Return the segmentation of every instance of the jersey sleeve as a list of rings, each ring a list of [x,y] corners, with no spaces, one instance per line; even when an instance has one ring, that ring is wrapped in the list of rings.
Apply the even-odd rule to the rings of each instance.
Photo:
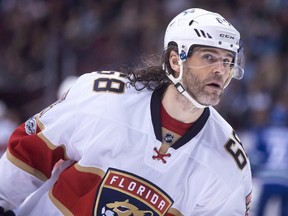
[[[218,205],[220,206],[215,207],[215,215],[227,215],[244,216],[248,216],[251,202],[252,190],[252,185],[249,190],[245,190],[245,183],[231,193],[224,201],[223,204]]]
[[[248,216],[249,214],[252,192],[252,187],[250,187],[250,191],[245,191],[245,186],[243,185],[237,189],[230,194],[227,198],[222,204],[215,208],[215,215],[227,215],[244,216]]]
[[[245,159],[246,162],[244,167],[242,163],[237,163],[234,157],[232,162],[237,164],[237,169],[229,169],[229,167],[226,167],[226,171],[230,170],[229,174],[231,178],[231,182],[227,181],[227,179],[221,183],[222,187],[220,186],[218,187],[216,182],[214,189],[211,189],[211,194],[215,195],[214,200],[207,205],[208,208],[206,209],[208,213],[203,212],[195,215],[211,215],[212,212],[216,216],[226,215],[245,216],[249,216],[249,212],[251,203],[252,195],[252,177],[250,163],[248,157]],[[247,154],[243,152],[244,156]],[[243,148],[242,143],[240,146]],[[222,188],[222,190],[218,189]]]
[[[13,209],[20,205],[24,200],[27,197],[37,189],[47,180],[51,177],[55,164],[61,160],[65,160],[69,159],[74,160],[77,156],[76,152],[70,145],[73,133],[75,129],[78,106],[78,102],[82,91],[81,80],[84,78],[79,78],[75,85],[63,97],[39,113],[35,115],[19,126],[12,134],[9,141],[7,150],[1,159],[0,164],[0,205],[7,209]],[[70,154],[70,158],[67,154]]]
[[[224,191],[224,187],[222,191],[220,191],[218,186],[211,188],[210,196],[215,196],[209,200],[209,204],[206,206],[197,206],[193,215],[198,216],[210,216],[211,214],[217,216],[227,215],[244,216],[249,216],[249,211],[251,202],[252,192],[252,187],[251,176],[247,175],[243,180],[240,185],[234,189],[229,189]]]

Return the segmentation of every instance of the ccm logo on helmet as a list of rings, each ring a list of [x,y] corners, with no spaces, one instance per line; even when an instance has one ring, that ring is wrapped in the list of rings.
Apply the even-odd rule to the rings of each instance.
[[[221,34],[219,35],[221,38],[225,38],[234,40],[235,38],[236,37],[226,34]]]

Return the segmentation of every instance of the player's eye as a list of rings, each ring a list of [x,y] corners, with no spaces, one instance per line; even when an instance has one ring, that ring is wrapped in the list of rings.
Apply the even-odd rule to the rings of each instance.
[[[232,62],[227,59],[225,59],[222,61],[224,66],[230,66],[231,63]]]
[[[211,64],[216,62],[217,60],[217,58],[213,55],[208,53],[204,53],[206,54],[203,54],[201,60],[202,58],[202,61],[208,64]]]

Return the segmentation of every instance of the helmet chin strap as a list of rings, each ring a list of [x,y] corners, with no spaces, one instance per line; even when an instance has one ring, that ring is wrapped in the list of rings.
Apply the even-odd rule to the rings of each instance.
[[[176,79],[172,74],[168,73],[167,69],[166,68],[166,73],[168,77],[174,84],[174,85],[180,94],[184,95],[195,107],[201,109],[209,106],[201,104],[198,102],[189,94],[187,92],[182,84],[183,68],[183,62],[181,60],[179,61],[180,71],[179,75]]]

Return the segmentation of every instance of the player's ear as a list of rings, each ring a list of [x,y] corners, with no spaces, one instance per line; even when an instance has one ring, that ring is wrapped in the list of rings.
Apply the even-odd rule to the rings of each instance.
[[[174,51],[171,51],[169,58],[169,63],[171,67],[176,73],[177,75],[180,71],[179,58],[179,57],[178,53]]]

